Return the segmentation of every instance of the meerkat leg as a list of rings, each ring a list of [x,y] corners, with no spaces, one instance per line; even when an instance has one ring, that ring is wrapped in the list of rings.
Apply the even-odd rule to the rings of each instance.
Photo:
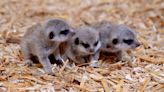
[[[56,49],[56,52],[54,54],[56,61],[60,64],[64,64],[64,61],[61,56],[60,53],[59,49]]]
[[[29,49],[27,43],[23,43],[23,42],[20,44],[22,53],[24,57],[25,63],[24,61],[24,65],[31,66],[33,65],[33,61],[31,59],[31,55],[29,51]]]
[[[131,61],[131,57],[132,58],[126,51],[122,51],[122,61],[127,62]]]
[[[100,51],[97,51],[92,57],[91,55],[91,59],[90,66],[93,67],[98,67],[98,61],[100,53]]]
[[[116,57],[117,59],[116,58],[117,62],[124,60],[122,58],[122,51],[118,51],[117,53],[116,51]]]
[[[48,54],[41,50],[37,50],[40,51],[37,56],[38,56],[39,61],[42,65],[46,73],[49,74],[53,75],[52,68],[52,66],[48,57]]]
[[[47,74],[53,74],[52,70],[52,66],[49,60],[48,56],[47,56],[41,55],[43,56],[39,56],[39,61],[42,65],[44,69]]]

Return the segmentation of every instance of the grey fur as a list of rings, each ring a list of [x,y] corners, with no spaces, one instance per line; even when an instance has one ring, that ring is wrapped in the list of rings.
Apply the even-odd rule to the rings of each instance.
[[[100,31],[100,34],[102,45],[100,50],[103,52],[119,53],[118,54],[118,60],[122,60],[122,51],[125,51],[129,49],[133,49],[139,46],[140,44],[137,39],[136,36],[136,34],[134,30],[129,27],[125,25],[119,25],[113,24],[107,21],[102,21],[102,22],[95,24],[94,27],[95,28],[99,31]],[[115,43],[117,44],[114,44]],[[130,44],[127,44],[128,43]]]
[[[100,35],[99,37],[99,32],[93,28],[88,26],[81,26],[80,28],[76,29],[76,33],[75,34],[69,42],[70,46],[66,52],[66,54],[67,58],[68,58],[72,61],[78,64],[82,63],[86,63],[90,62],[92,64],[90,64],[91,66],[96,64],[98,60],[99,57],[96,57],[95,53],[98,51],[101,46]],[[86,45],[87,46],[88,44],[88,47],[83,46],[82,44]],[[98,42],[97,45],[93,45],[97,42]],[[77,41],[78,38],[78,43]]]
[[[71,31],[71,28],[64,20],[60,19],[52,19],[42,23],[38,23],[27,29],[27,31],[21,41],[21,48],[26,64],[30,65],[31,63],[32,65],[31,55],[37,56],[39,61],[42,65],[44,69],[47,74],[53,74],[52,70],[52,66],[48,57],[50,54],[54,54],[55,56],[55,58],[60,58],[61,60],[60,55],[58,51],[58,48],[61,42],[63,42],[69,39],[74,33],[75,32]],[[62,32],[64,30],[70,30],[67,35],[60,34],[61,30]]]

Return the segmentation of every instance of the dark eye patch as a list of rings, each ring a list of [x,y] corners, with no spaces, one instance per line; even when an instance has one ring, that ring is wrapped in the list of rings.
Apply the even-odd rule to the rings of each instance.
[[[49,39],[53,39],[55,35],[53,32],[50,32],[49,35]]]
[[[79,38],[76,38],[74,42],[77,46],[79,43]]]
[[[94,43],[94,46],[98,46],[97,45],[99,41],[98,41]]]
[[[129,45],[131,45],[132,44],[134,40],[130,39],[126,40],[124,38],[123,42]]]
[[[60,34],[65,35],[67,35],[69,32],[69,30],[67,29],[63,30],[60,32]]]
[[[118,39],[113,39],[112,43],[116,45],[118,43]]]
[[[82,42],[81,44],[86,48],[90,47],[89,46],[89,44],[85,43]]]

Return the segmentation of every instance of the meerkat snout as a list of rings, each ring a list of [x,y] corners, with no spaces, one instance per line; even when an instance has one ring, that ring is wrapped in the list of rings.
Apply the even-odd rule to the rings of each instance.
[[[136,44],[136,47],[139,47],[141,45],[138,41]]]
[[[92,53],[94,53],[94,49],[91,48],[90,51]]]

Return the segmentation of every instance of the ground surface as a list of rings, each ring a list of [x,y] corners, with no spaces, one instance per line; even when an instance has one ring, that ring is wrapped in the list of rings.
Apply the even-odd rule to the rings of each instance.
[[[164,92],[164,4],[163,0],[1,0],[0,3],[0,92],[25,92],[29,91],[34,92],[34,91],[39,92],[39,91],[44,92],[80,92],[78,91],[87,92],[152,92]],[[60,68],[59,67],[55,67],[56,76],[45,75],[43,69],[37,66],[29,67],[23,66],[23,60],[19,44],[16,43],[20,42],[12,39],[17,39],[21,38],[24,34],[27,28],[34,23],[50,18],[54,18],[55,17],[60,17],[66,19],[71,25],[76,26],[83,24],[82,20],[92,23],[97,22],[103,20],[109,20],[114,23],[121,24],[125,24],[131,27],[137,31],[139,40],[143,45],[132,51],[131,56],[132,54],[133,58],[131,58],[131,63],[114,62],[109,59],[105,56],[101,64],[100,68],[91,68],[87,66],[77,66],[71,70],[64,67]]]

